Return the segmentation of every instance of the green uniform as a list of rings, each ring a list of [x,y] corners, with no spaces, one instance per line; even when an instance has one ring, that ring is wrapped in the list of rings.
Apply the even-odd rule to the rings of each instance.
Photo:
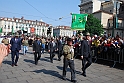
[[[64,56],[63,65],[64,63],[63,68],[63,78],[65,81],[66,77],[67,67],[69,66],[70,67],[71,75],[71,79],[72,83],[74,81],[76,81],[75,69],[74,62],[74,57],[73,59],[74,55],[74,49],[71,47],[67,45],[64,45],[63,50]]]

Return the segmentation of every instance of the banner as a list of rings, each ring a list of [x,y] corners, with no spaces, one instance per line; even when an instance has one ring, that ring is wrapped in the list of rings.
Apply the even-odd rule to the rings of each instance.
[[[2,28],[0,28],[0,33],[2,33]]]
[[[11,30],[13,36],[14,33],[14,29],[12,25],[12,32]]]
[[[85,30],[85,26],[87,19],[88,14],[72,14],[72,20],[71,29],[76,30]]]

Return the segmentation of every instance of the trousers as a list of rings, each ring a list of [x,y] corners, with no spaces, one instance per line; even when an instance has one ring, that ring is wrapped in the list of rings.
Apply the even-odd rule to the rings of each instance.
[[[82,61],[82,71],[85,72],[88,67],[92,64],[92,58],[90,57],[91,58],[87,57],[84,57]]]
[[[63,77],[66,77],[67,67],[69,66],[70,67],[71,75],[71,80],[76,80],[75,70],[74,61],[75,60],[71,60],[64,58],[63,63],[64,61],[63,66]]]
[[[37,64],[39,59],[40,59],[41,55],[41,51],[39,52],[35,52],[34,55],[35,64]]]
[[[11,52],[12,64],[17,64],[19,57],[19,52],[20,51],[16,50]],[[16,55],[16,60],[15,58]]]

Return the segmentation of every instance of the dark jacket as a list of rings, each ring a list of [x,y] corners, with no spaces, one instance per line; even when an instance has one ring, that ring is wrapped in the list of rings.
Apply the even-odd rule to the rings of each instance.
[[[57,45],[58,51],[62,51],[63,47],[62,42],[59,40],[58,39]]]
[[[15,38],[13,38],[10,40],[11,48],[10,47],[11,51],[12,51],[19,50],[17,51],[21,50],[21,38],[17,38],[17,41],[15,41]]]
[[[33,44],[33,51],[37,52],[41,52],[42,48],[42,44],[40,40],[40,44],[37,43],[37,40],[35,40]]]
[[[87,40],[82,40],[81,43],[81,54],[82,56],[88,58],[86,57],[91,57],[91,46],[89,41],[89,44]]]
[[[54,52],[55,51],[57,46],[55,45],[54,47],[52,42],[51,40],[48,44],[48,50],[50,50],[50,52]],[[56,43],[55,42],[55,44],[56,44]]]

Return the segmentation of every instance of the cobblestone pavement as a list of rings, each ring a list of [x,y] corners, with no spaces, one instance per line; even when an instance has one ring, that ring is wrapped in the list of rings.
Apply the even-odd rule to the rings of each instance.
[[[50,64],[49,55],[48,53],[42,54],[42,56],[37,66],[36,64],[35,66],[34,61],[34,56],[31,52],[32,49],[30,47],[27,55],[24,56],[20,54],[20,58],[17,66],[12,67],[11,64],[11,57],[10,53],[9,56],[5,58],[5,59],[2,64],[2,66],[0,70],[0,83],[71,83],[70,78],[71,74],[68,67],[67,78],[67,79],[65,82],[62,78],[62,74],[63,60],[59,61],[57,59],[57,54],[54,58],[54,62]],[[117,69],[115,68],[111,68],[108,66],[95,63],[92,64],[87,70],[87,77],[84,77],[80,74],[82,73],[81,68],[81,60],[75,59],[75,64],[76,72],[77,82],[80,83],[123,83],[124,81],[124,70]]]

